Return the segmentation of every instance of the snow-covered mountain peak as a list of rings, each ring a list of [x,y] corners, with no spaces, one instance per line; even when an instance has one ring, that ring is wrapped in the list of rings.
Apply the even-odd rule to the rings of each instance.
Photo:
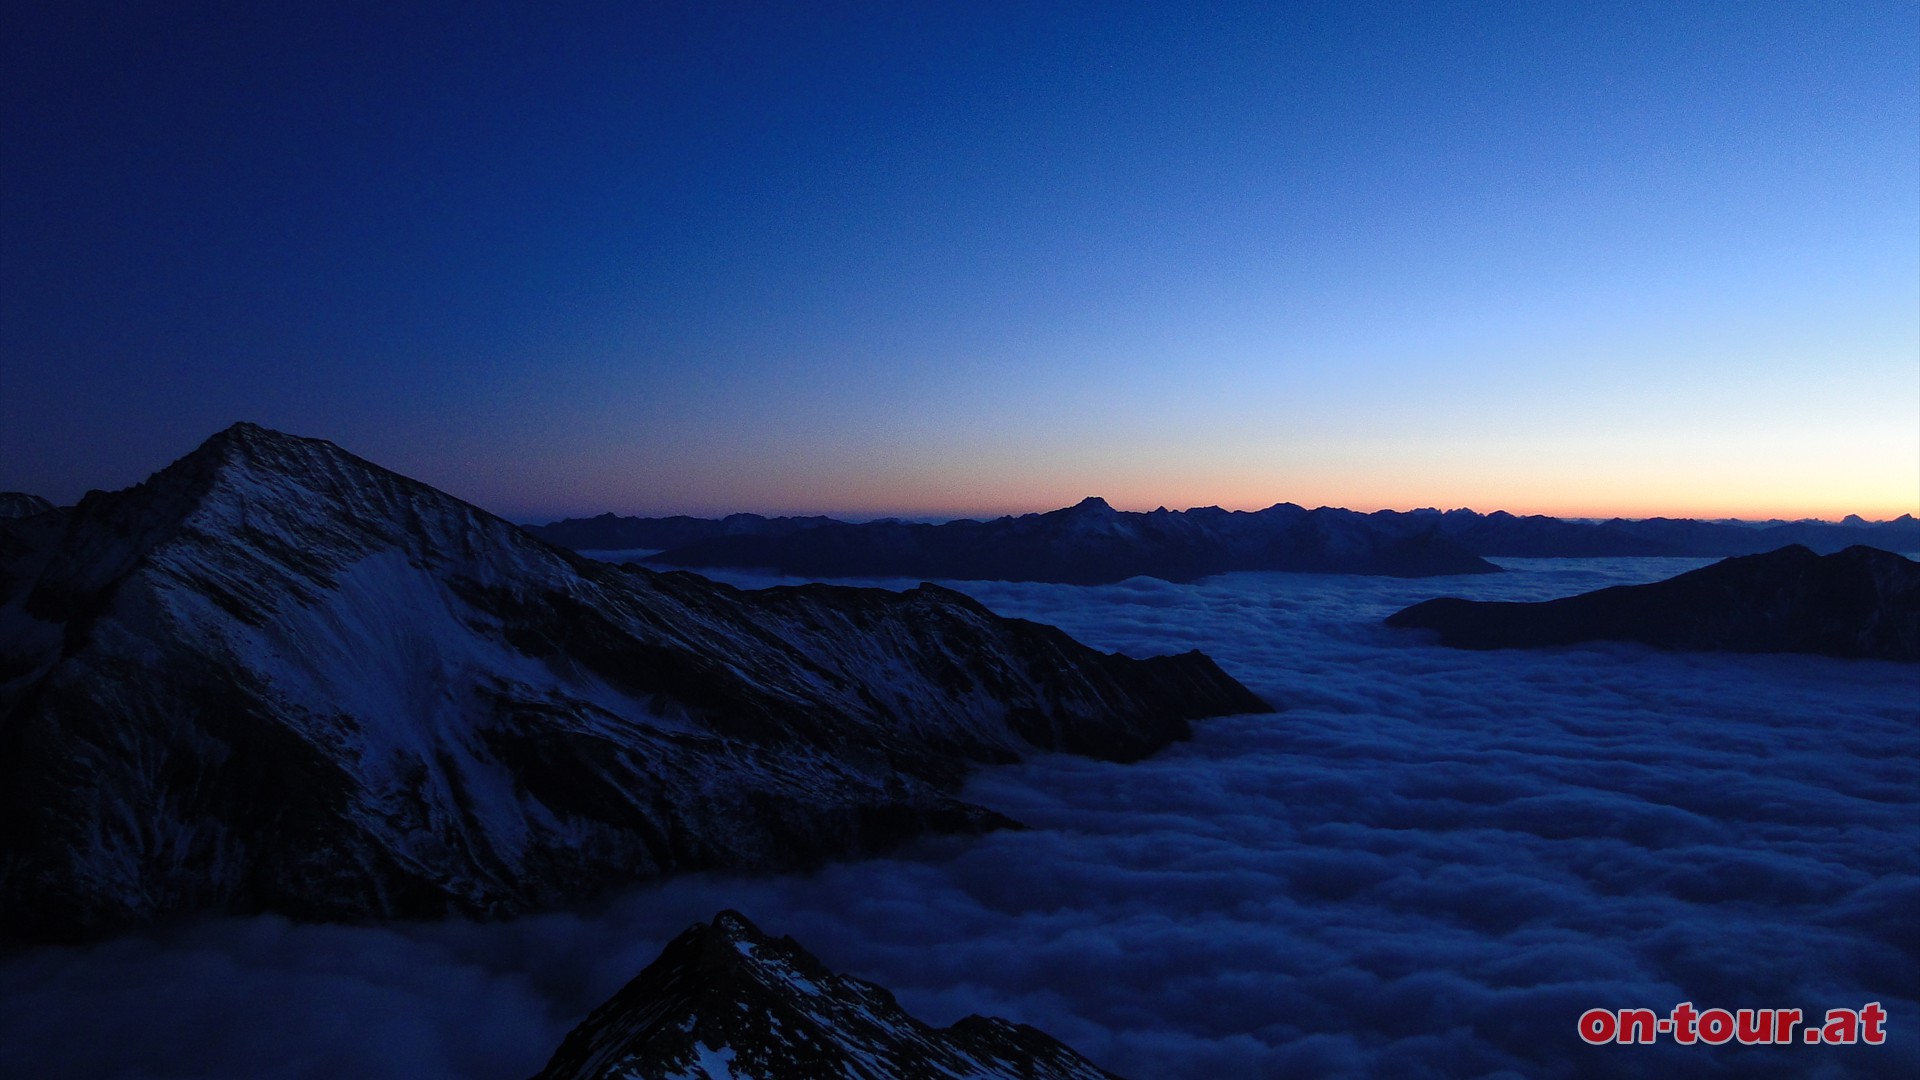
[[[1005,820],[950,795],[972,762],[1012,760],[1034,746],[1129,759],[1183,736],[1192,718],[1268,708],[1202,656],[1132,659],[1093,652],[1052,628],[1000,618],[974,601],[932,586],[904,593],[822,586],[743,592],[690,575],[611,566],[567,553],[484,511],[320,441],[237,424],[136,487],[91,495],[70,511],[0,522],[0,934],[82,933],[186,909],[269,910],[322,918],[524,911],[644,876],[691,868],[788,866],[890,846],[922,831],[987,829]]]
[[[209,615],[207,605],[248,625],[259,626],[275,614],[321,602],[353,568],[386,551],[424,570],[435,567],[483,584],[527,576],[546,584],[568,576],[575,559],[531,538],[519,528],[449,495],[365,461],[324,440],[296,437],[244,422],[225,429],[145,481],[121,492],[92,492],[72,511],[29,604],[35,614],[56,619],[118,599],[125,606],[146,595],[155,613],[218,630],[220,620]],[[149,588],[144,594],[120,588],[137,573]]]
[[[158,477],[177,470],[207,477],[200,492],[200,521],[211,527],[223,523],[242,529],[319,527],[337,541],[356,533],[364,542],[399,543],[426,551],[474,529],[485,530],[487,541],[524,547],[528,539],[517,527],[433,488],[366,461],[325,440],[288,435],[245,422],[222,430]]]

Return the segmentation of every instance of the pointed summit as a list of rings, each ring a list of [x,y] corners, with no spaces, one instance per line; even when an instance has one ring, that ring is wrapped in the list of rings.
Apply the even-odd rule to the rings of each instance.
[[[915,1080],[963,1076],[989,1080],[1039,1077],[1051,1080],[1117,1080],[1037,1028],[973,1015],[945,1029],[932,1028],[903,1011],[887,988],[832,972],[790,937],[770,938],[737,912],[723,911],[709,924],[695,924],[668,944],[655,961],[570,1033],[537,1080],[616,1080],[661,1076],[752,1076],[767,1080],[810,1080],[815,1077],[880,1075]]]
[[[240,421],[214,433],[181,460],[212,460],[227,461],[266,456],[282,456],[299,453],[304,448],[317,452],[346,453],[332,443],[323,440],[293,435],[247,421]]]
[[[327,440],[290,434],[243,420],[217,432],[175,465],[193,462],[203,467],[236,466],[251,471],[256,480],[278,475],[312,480],[324,477],[323,487],[345,480],[355,485],[389,483],[396,480],[424,491],[433,490],[358,457]]]
[[[1072,510],[1084,513],[1097,513],[1110,514],[1117,513],[1105,499],[1097,496],[1089,496],[1072,506]]]
[[[270,439],[291,439],[295,437],[250,421],[242,420],[234,423],[209,437],[208,442],[226,441],[246,441]]]
[[[397,549],[416,562],[444,565],[453,560],[481,557],[523,565],[533,560],[548,564],[549,577],[566,559],[509,523],[431,487],[365,461],[324,440],[300,437],[244,422],[231,425],[138,485],[116,492],[91,492],[72,510],[63,552],[45,568],[40,593],[68,597],[67,603],[103,602],[131,572],[143,571],[170,583],[160,594],[170,613],[186,619],[188,603],[198,597],[251,624],[331,589],[339,572],[378,551]]]

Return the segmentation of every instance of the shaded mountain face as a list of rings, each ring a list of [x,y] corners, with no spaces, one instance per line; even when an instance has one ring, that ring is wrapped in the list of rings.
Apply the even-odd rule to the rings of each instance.
[[[1615,587],[1561,599],[1534,603],[1476,602],[1453,598],[1429,600],[1388,617],[1388,626],[1435,629],[1443,645],[1476,649],[1554,646],[1593,640],[1635,641],[1670,649],[1801,653],[1920,662],[1920,563],[1861,545],[1825,557],[1795,545],[1766,554],[1733,558],[1654,584]]]
[[[927,830],[983,829],[1005,820],[949,796],[972,763],[1010,760],[1037,747],[1127,760],[1185,736],[1190,719],[1267,708],[1202,654],[1136,660],[1092,651],[1051,627],[998,617],[962,595],[929,586],[904,593],[816,586],[746,593],[696,577],[594,563],[534,539],[516,526],[324,443],[240,424],[133,489],[88,495],[75,509],[0,524],[0,933],[30,937],[77,935],[184,910],[271,911],[322,919],[520,912],[654,874],[692,868],[793,866],[885,847]]]
[[[755,514],[734,514],[714,520],[680,515],[657,518],[623,517],[609,513],[590,518],[572,518],[541,525],[524,526],[528,532],[546,541],[575,550],[667,549],[718,536],[781,536],[821,526],[843,524],[835,519],[821,516],[797,517],[766,517]]]
[[[823,577],[917,577],[1100,584],[1142,575],[1182,582],[1238,569],[1391,575],[1405,577],[1496,572],[1498,568],[1432,532],[1385,533],[1362,515],[1281,505],[1257,512],[1228,512],[1215,507],[1146,513],[1116,511],[1096,497],[1071,507],[1043,514],[931,525],[890,521],[828,525],[786,535],[716,536],[665,551],[648,561],[670,566],[771,568],[792,575]]]
[[[10,519],[28,517],[54,509],[53,503],[39,496],[20,492],[0,492],[0,519]]]
[[[907,1014],[884,987],[829,971],[790,937],[770,939],[738,913],[728,911],[679,935],[642,973],[571,1032],[537,1080],[652,1080],[656,1078],[798,1080],[838,1077],[889,1080],[1111,1080],[1118,1079],[1038,1029],[1000,1019],[969,1016],[944,1029],[932,1028]]]

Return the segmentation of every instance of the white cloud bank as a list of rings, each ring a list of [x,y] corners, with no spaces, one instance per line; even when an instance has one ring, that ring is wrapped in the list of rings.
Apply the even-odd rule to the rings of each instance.
[[[973,1010],[1031,1022],[1138,1080],[1235,1076],[1894,1076],[1920,1070],[1920,666],[1820,658],[1664,654],[1629,645],[1486,654],[1445,650],[1378,624],[1392,610],[1438,593],[1535,600],[1699,566],[1692,560],[1509,560],[1515,574],[1435,582],[1248,573],[1179,586],[1142,579],[1100,587],[957,583],[1002,612],[1052,622],[1103,648],[1142,654],[1202,648],[1285,712],[1205,722],[1196,740],[1130,766],[1054,756],[980,774],[967,794],[1037,827],[978,839],[932,841],[903,858],[838,865],[810,877],[692,878],[634,891],[591,909],[493,925],[297,926],[275,918],[212,920],[84,949],[41,949],[0,960],[0,1074],[27,1076],[524,1077],[538,1069],[566,1029],[643,966],[685,924],[735,906],[774,933],[791,933],[832,966],[888,984],[922,1018],[943,1024]],[[1884,1047],[1587,1047],[1573,1023],[1587,1006],[1667,1008],[1684,999],[1702,1008],[1887,1006],[1889,1039]]]

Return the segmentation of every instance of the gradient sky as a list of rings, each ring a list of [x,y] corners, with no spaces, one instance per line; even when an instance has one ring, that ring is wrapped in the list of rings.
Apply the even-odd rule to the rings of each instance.
[[[1920,510],[1920,6],[1913,4],[1051,4],[602,4],[143,4],[15,5],[0,51],[0,485],[71,501],[87,488],[128,485],[237,418],[321,437],[515,518],[582,512],[976,513],[1045,509],[1099,493],[1121,508],[1319,504],[1589,514],[1893,515]]]

